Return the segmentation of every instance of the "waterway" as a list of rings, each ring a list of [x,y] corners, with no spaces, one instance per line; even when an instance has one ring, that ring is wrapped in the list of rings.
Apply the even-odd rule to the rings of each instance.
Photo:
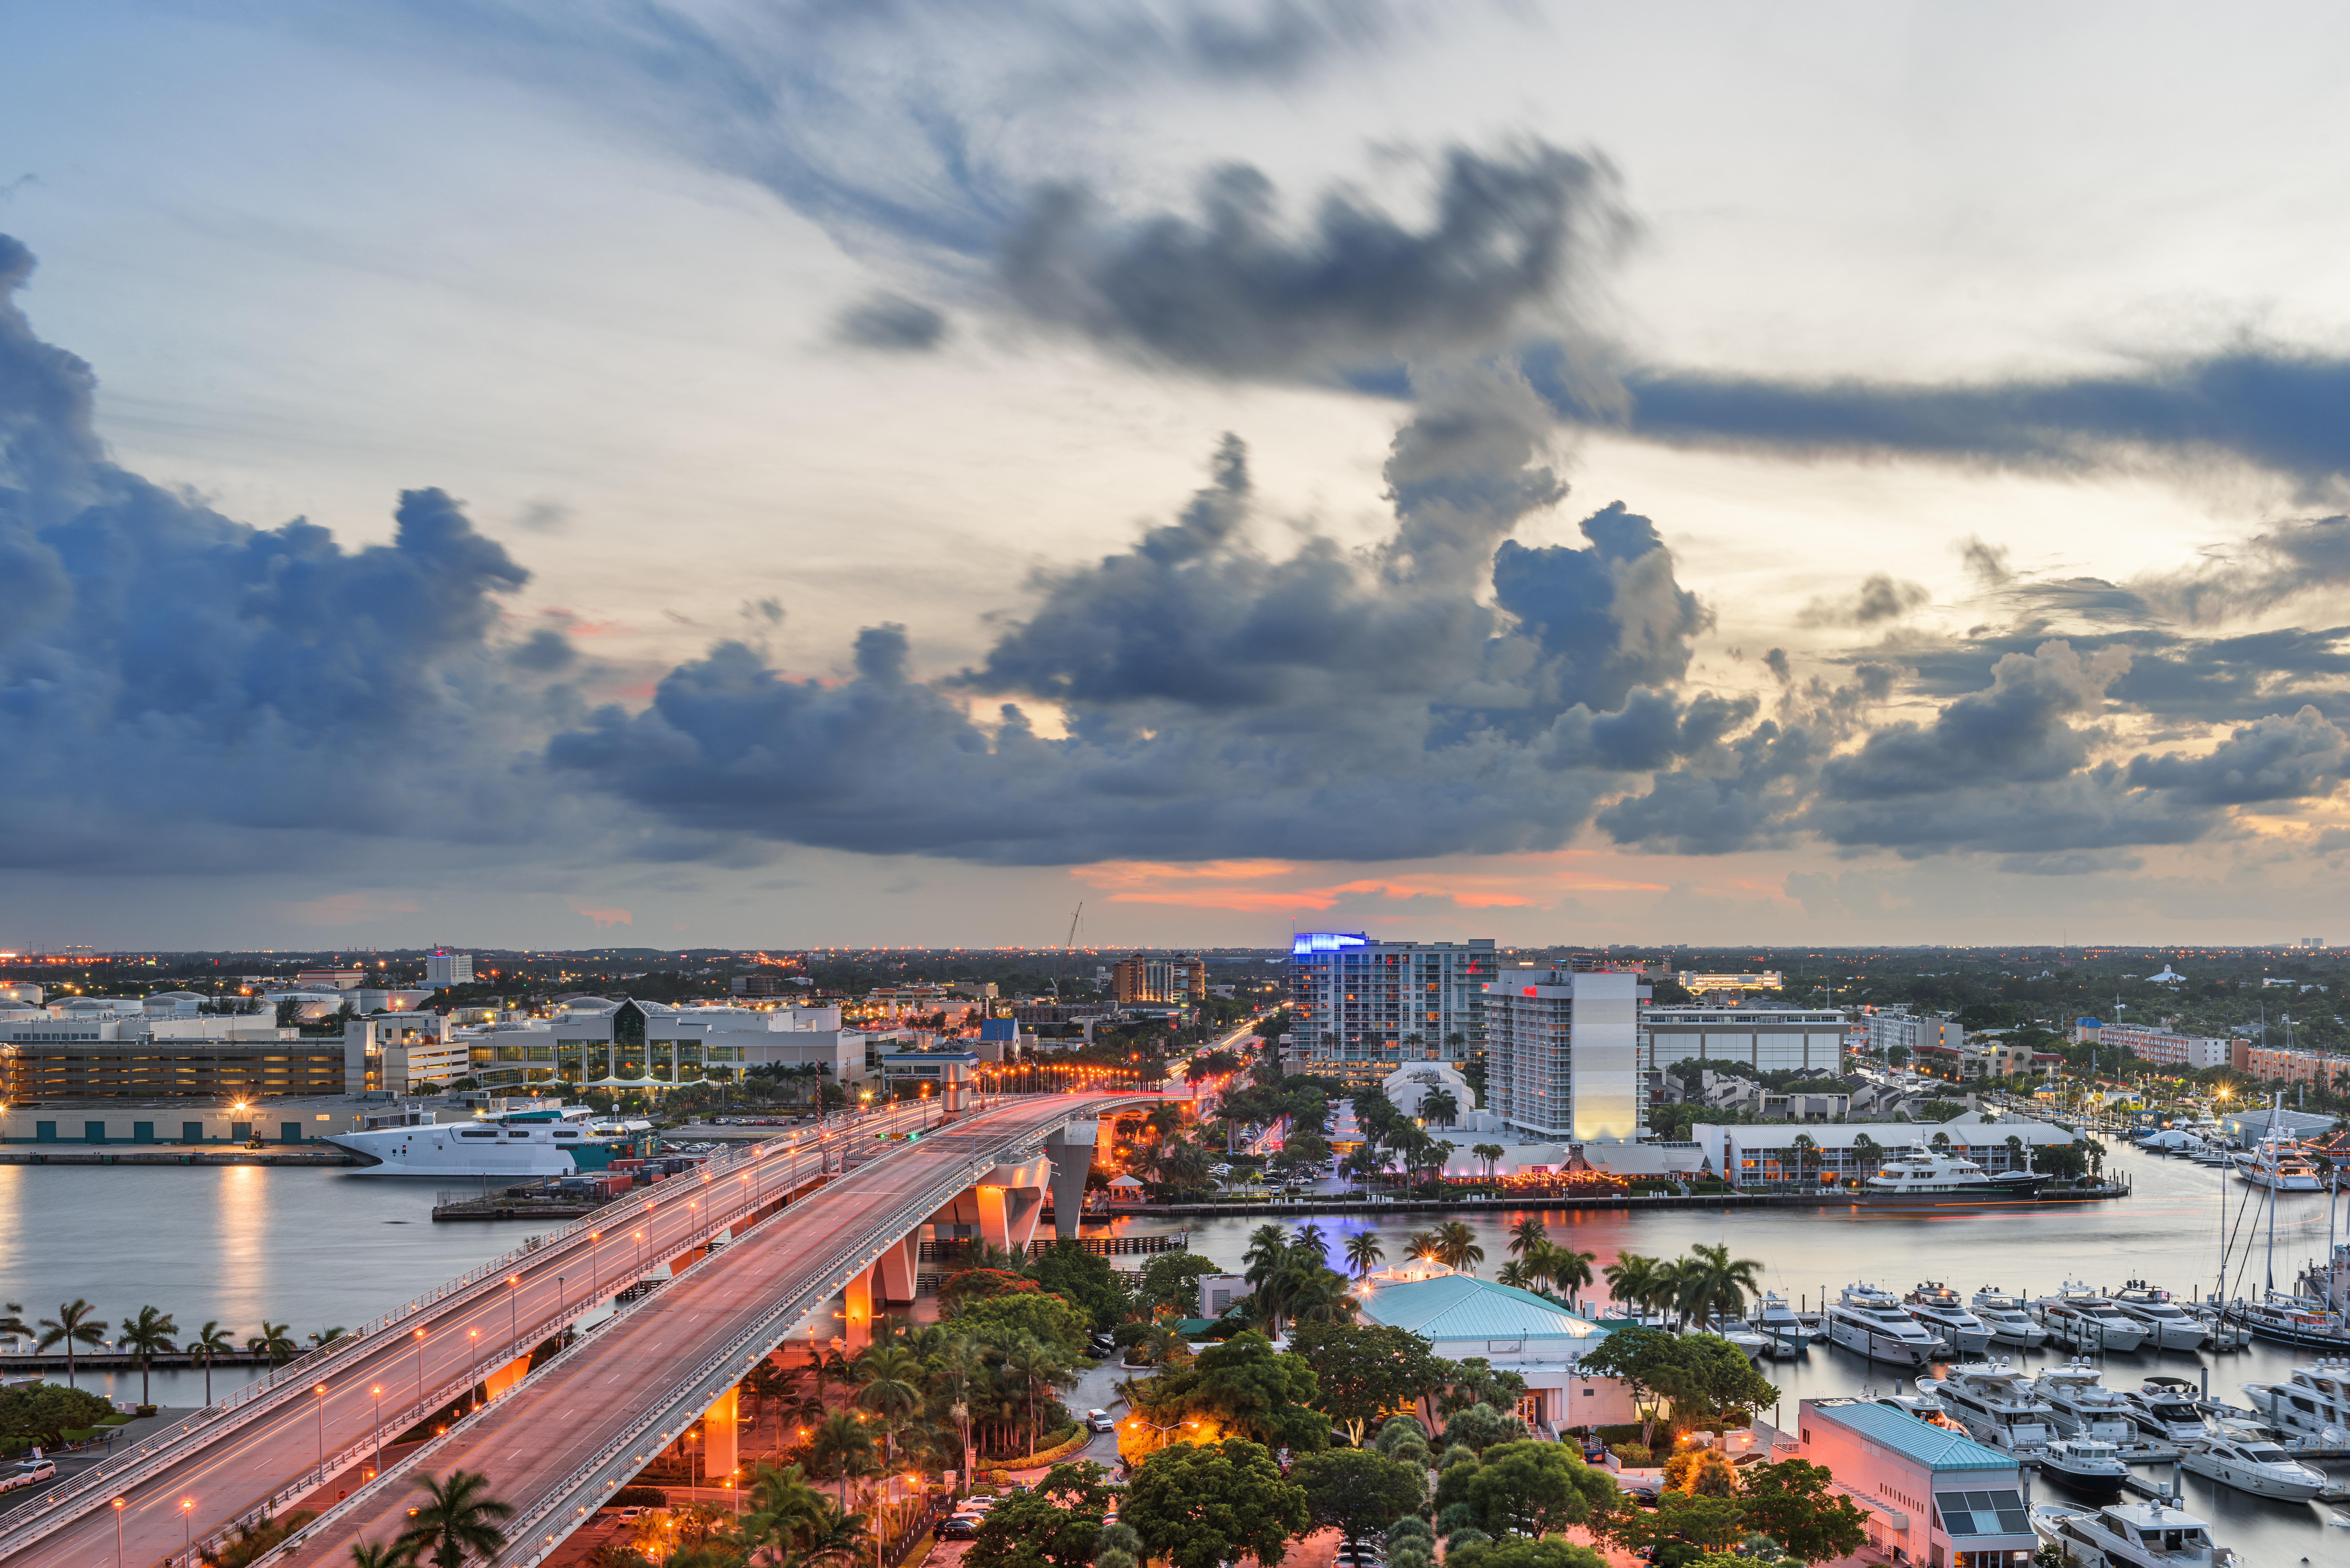
[[[25,1303],[26,1317],[54,1316],[57,1303],[84,1296],[110,1322],[150,1303],[172,1314],[184,1332],[216,1319],[243,1339],[264,1321],[289,1324],[297,1341],[323,1327],[358,1324],[517,1245],[538,1227],[525,1222],[432,1224],[437,1183],[365,1178],[339,1171],[246,1167],[36,1167],[0,1166],[0,1298]],[[1554,1240],[1596,1255],[1596,1271],[1627,1251],[1670,1258],[1699,1243],[1728,1242],[1736,1257],[1758,1259],[1765,1285],[1810,1307],[1856,1279],[1902,1291],[1930,1278],[1969,1293],[1984,1284],[2036,1296],[2075,1278],[2115,1288],[2135,1277],[2197,1296],[2209,1290],[2220,1261],[2222,1216],[2234,1222],[2246,1186],[2221,1173],[2118,1148],[2107,1163],[2136,1179],[2133,1197],[2094,1204],[1925,1216],[1856,1209],[1545,1212]],[[2189,1502],[2254,1563],[2350,1564],[2350,1531],[2326,1527],[2322,1506],[2268,1502],[2213,1488],[2189,1475]],[[2194,1377],[2208,1365],[2213,1396],[2241,1404],[2243,1381],[2281,1381],[2308,1355],[2260,1344],[2232,1355],[2147,1352],[2110,1358],[2106,1381],[2120,1387],[2154,1374]],[[1790,1422],[1799,1397],[1890,1390],[1903,1374],[1822,1345],[1800,1361],[1764,1364]],[[2275,1256],[2280,1286],[2325,1249],[2326,1202],[2316,1194],[2284,1196],[2278,1208]],[[1316,1216],[1338,1268],[1347,1239],[1368,1228],[1400,1259],[1406,1236],[1440,1216]],[[2236,1241],[2228,1293],[2257,1291],[2263,1280],[2268,1238],[2254,1199]],[[1191,1245],[1205,1256],[1235,1266],[1263,1217],[1191,1222]],[[1466,1216],[1486,1251],[1485,1276],[1507,1260],[1508,1231],[1525,1210],[1476,1211]],[[157,1402],[187,1407],[203,1403],[201,1371],[154,1372]],[[83,1373],[82,1385],[120,1398],[138,1394],[136,1373]],[[221,1367],[213,1377],[215,1396],[254,1375]],[[1168,1220],[1132,1219],[1118,1229],[1153,1231],[1182,1228]],[[2064,1359],[2064,1354],[2007,1352],[2027,1366]]]

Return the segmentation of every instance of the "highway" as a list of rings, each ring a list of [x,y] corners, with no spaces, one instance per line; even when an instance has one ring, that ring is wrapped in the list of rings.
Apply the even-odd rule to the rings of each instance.
[[[621,1405],[667,1386],[652,1367],[700,1356],[735,1303],[774,1299],[837,1238],[872,1222],[892,1195],[919,1188],[978,1138],[995,1149],[1031,1124],[1066,1119],[1076,1103],[1119,1096],[1044,1096],[1013,1099],[914,1144],[875,1144],[873,1133],[912,1125],[935,1107],[906,1106],[820,1136],[813,1127],[656,1185],[417,1301],[194,1417],[178,1430],[16,1506],[0,1522],[0,1563],[98,1568],[165,1561],[264,1509],[284,1507],[399,1433],[603,1303],[641,1273],[665,1273],[664,1262],[732,1232],[839,1163],[841,1151],[892,1150],[795,1202],[740,1243],[721,1266],[693,1270],[620,1314],[541,1373],[565,1368],[567,1403],[550,1404],[534,1382],[457,1427],[465,1458],[444,1458],[426,1446],[436,1473],[459,1463],[488,1466],[506,1498],[531,1501],[507,1407],[528,1410],[531,1450],[602,1429],[594,1412],[618,1415],[619,1406],[583,1391],[578,1373],[597,1366]],[[408,1487],[399,1482],[396,1511],[404,1518]],[[557,1469],[534,1463],[529,1477],[551,1477]],[[508,1434],[480,1449],[478,1435]]]

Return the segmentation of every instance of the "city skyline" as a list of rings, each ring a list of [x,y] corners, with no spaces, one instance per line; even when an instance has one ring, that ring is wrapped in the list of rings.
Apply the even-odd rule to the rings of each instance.
[[[1057,5],[376,10],[334,20],[272,7],[142,6],[27,16],[0,85],[0,557],[16,593],[0,637],[2,946],[403,948],[462,928],[520,945],[1056,945],[1079,902],[1095,948],[1280,945],[1284,928],[1512,943],[2284,943],[2325,929],[2345,821],[2350,358],[2320,66],[2341,18],[2280,8],[2224,38],[2122,12],[1827,10],[1721,26],[1702,13],[1290,4]]]

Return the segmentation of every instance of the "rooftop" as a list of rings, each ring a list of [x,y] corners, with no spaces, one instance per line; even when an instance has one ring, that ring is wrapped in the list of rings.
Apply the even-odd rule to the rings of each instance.
[[[1356,1292],[1364,1315],[1384,1325],[1399,1327],[1434,1341],[1468,1339],[1556,1338],[1596,1341],[1609,1331],[1539,1295],[1460,1273],[1440,1273],[1429,1278],[1394,1282],[1367,1282]]]
[[[1807,1415],[1846,1428],[1934,1470],[2013,1470],[2018,1464],[2016,1459],[1945,1428],[1885,1406],[1866,1402],[1832,1403],[1812,1403]]]

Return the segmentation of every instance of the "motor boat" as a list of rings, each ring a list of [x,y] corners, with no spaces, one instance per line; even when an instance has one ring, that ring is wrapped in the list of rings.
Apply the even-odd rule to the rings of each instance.
[[[435,1112],[415,1110],[376,1118],[380,1124],[361,1131],[323,1135],[323,1139],[361,1157],[351,1175],[450,1178],[494,1177],[510,1180],[567,1177],[606,1169],[613,1159],[639,1152],[639,1140],[626,1129],[598,1126],[592,1108],[555,1101],[528,1108],[485,1115],[462,1122],[440,1123],[431,1119]]]
[[[1948,1342],[1956,1355],[1967,1356],[1980,1355],[1988,1350],[1992,1335],[1991,1328],[1967,1309],[1956,1292],[1939,1282],[1923,1282],[1904,1298],[1904,1303],[1919,1322]]]
[[[2051,1441],[2038,1456],[2041,1473],[2077,1494],[2112,1501],[2121,1496],[2131,1472],[2121,1458],[2118,1447],[2113,1442],[2090,1438],[2059,1438]]]
[[[1846,1286],[1825,1314],[1832,1343],[1877,1361],[1921,1368],[1929,1365],[1942,1350],[1942,1342],[1917,1321],[1892,1293],[1868,1284],[1856,1283]]]
[[[2256,1148],[2235,1161],[2239,1178],[2252,1185],[2276,1191],[2320,1191],[2324,1187],[2320,1176],[2302,1153],[2298,1142],[2288,1137],[2274,1134],[2262,1137]]]
[[[2053,1408],[2040,1399],[2021,1371],[2003,1360],[1959,1365],[1939,1379],[1918,1378],[1914,1383],[1918,1391],[1938,1400],[1979,1442],[2011,1453],[2035,1452],[2059,1435]]]
[[[2322,1437],[2329,1429],[2350,1431],[2350,1359],[2322,1359],[2313,1366],[2294,1367],[2287,1383],[2247,1383],[2241,1386],[2254,1409],[2269,1425],[2285,1432]]]
[[[2271,1342],[2322,1349],[2350,1350],[2350,1333],[2345,1330],[2343,1314],[2326,1309],[2319,1301],[2272,1292],[2260,1300],[2239,1300],[2226,1308],[2226,1315],[2258,1338]]]
[[[1763,1353],[1775,1358],[1791,1358],[1806,1355],[1814,1332],[1776,1292],[1770,1292],[1758,1302],[1749,1325],[1767,1340]]]
[[[1904,1153],[1886,1156],[1878,1169],[1863,1179],[1856,1193],[1859,1201],[1873,1206],[1927,1208],[1970,1208],[1993,1205],[2037,1203],[2039,1190],[2053,1179],[2052,1175],[2027,1170],[1990,1174],[1970,1158],[1938,1151],[1921,1141]]]
[[[2179,1461],[2184,1469],[2224,1485],[2256,1495],[2286,1501],[2307,1501],[2316,1497],[2331,1484],[2324,1472],[2296,1461],[2273,1439],[2223,1427],[2216,1428],[2201,1445],[2186,1449]]]
[[[2030,1349],[2041,1346],[2048,1339],[2048,1330],[2032,1319],[2022,1298],[2011,1295],[1987,1285],[1974,1293],[1970,1304],[1974,1314],[1989,1328],[1993,1340]]]
[[[1734,1345],[1750,1360],[1757,1359],[1769,1350],[1771,1342],[1765,1335],[1747,1326],[1734,1322],[1724,1321],[1705,1326],[1701,1331],[1712,1334]]]
[[[2253,1337],[2250,1330],[2242,1322],[2231,1317],[2224,1307],[2208,1302],[2185,1304],[2184,1308],[2204,1326],[2207,1347],[2214,1351],[2232,1351],[2246,1348]]]
[[[2122,1444],[2137,1440],[2137,1425],[2123,1395],[2102,1386],[2098,1369],[2085,1362],[2077,1360],[2043,1370],[2033,1383],[2036,1397],[2052,1409],[2058,1430],[2064,1435]]]
[[[2031,1303],[2033,1314],[2054,1342],[2082,1350],[2126,1353],[2136,1351],[2148,1336],[2145,1325],[2120,1312],[2111,1302],[2084,1283],[2067,1281],[2054,1296],[2039,1298]]]
[[[2178,1508],[2176,1500],[2111,1503],[2093,1509],[2061,1503],[2040,1503],[2030,1510],[2031,1527],[2037,1535],[2087,1568],[2219,1568],[2238,1563],[2236,1553],[2213,1542],[2210,1524]]]
[[[2146,1327],[2155,1348],[2168,1350],[2194,1350],[2208,1337],[2208,1328],[2173,1299],[2170,1293],[2141,1281],[2130,1281],[2109,1299],[2116,1310]]]
[[[2204,1437],[2206,1424],[2195,1386],[2179,1377],[2148,1377],[2137,1391],[2124,1391],[2122,1399],[2142,1432],[2170,1442],[2188,1443]]]

